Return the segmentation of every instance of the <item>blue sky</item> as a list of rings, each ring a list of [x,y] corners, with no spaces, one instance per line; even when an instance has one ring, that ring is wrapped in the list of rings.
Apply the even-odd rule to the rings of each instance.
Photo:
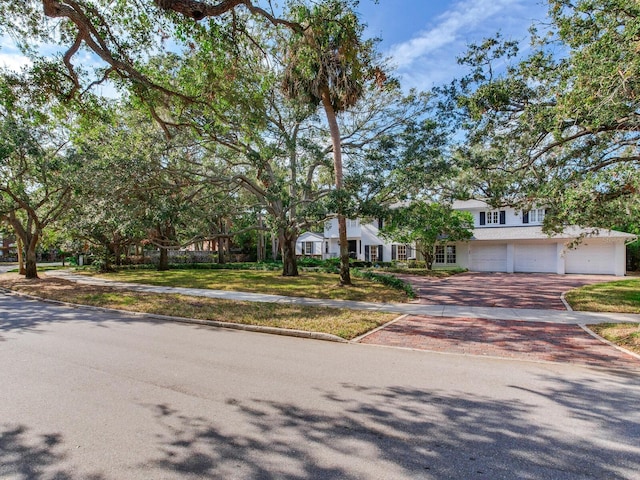
[[[541,0],[380,0],[377,4],[372,0],[360,0],[359,11],[362,21],[368,25],[367,33],[369,37],[381,37],[380,48],[385,56],[391,57],[391,63],[397,67],[396,73],[405,88],[429,89],[435,85],[446,83],[464,72],[457,64],[456,58],[462,54],[469,43],[478,42],[500,31],[506,39],[526,40],[528,27],[534,22],[544,21],[546,13],[546,2]],[[0,37],[0,64],[12,68],[17,68],[26,61],[7,37]]]
[[[500,31],[504,38],[527,41],[529,26],[535,22],[545,22],[547,5],[543,0],[381,0],[377,4],[372,0],[360,0],[359,10],[363,22],[368,25],[367,35],[383,38],[380,46],[385,56],[390,56],[404,87],[413,87],[424,90],[449,81],[462,73],[461,67],[457,65],[456,58],[464,53],[468,44],[480,41]]]

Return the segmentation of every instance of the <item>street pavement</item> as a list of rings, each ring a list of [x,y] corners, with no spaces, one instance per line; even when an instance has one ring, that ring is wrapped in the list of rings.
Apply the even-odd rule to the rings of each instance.
[[[71,308],[0,293],[0,479],[62,479],[67,480],[160,479],[636,479],[640,468],[640,375],[561,364],[551,364],[325,342],[158,321],[115,313]]]

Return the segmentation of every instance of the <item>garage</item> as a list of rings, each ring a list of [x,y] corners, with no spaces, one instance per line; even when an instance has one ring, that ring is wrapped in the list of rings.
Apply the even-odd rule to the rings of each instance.
[[[565,252],[565,272],[568,274],[616,274],[615,265],[615,245],[605,243],[595,244],[593,243],[589,244],[585,243],[580,245],[575,249],[570,249]]]
[[[470,261],[470,270],[484,272],[507,272],[507,244],[495,244],[493,245],[473,245],[470,252],[471,256]]]
[[[557,248],[555,243],[550,244],[535,244],[515,245],[514,254],[514,271],[526,273],[556,273],[557,269]]]

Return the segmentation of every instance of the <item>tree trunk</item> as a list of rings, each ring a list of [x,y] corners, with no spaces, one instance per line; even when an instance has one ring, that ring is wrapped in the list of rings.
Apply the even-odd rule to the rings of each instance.
[[[295,250],[296,236],[295,234],[280,234],[280,242],[282,251],[283,269],[282,276],[298,276],[299,274],[297,267],[297,259]]]
[[[223,237],[218,237],[217,241],[218,259],[218,264],[225,264],[225,256],[224,241]]]
[[[351,285],[347,232],[346,219],[343,213],[344,210],[342,205],[343,199],[341,195],[343,188],[343,172],[341,152],[341,140],[339,127],[337,121],[336,114],[331,102],[329,89],[326,85],[322,93],[322,100],[330,130],[333,150],[334,170],[336,192],[338,196],[338,224],[340,244],[340,285]]]
[[[168,253],[168,249],[165,247],[160,247],[160,253],[159,260],[158,271],[165,271],[169,270]]]
[[[26,275],[26,271],[25,266],[23,249],[24,247],[22,239],[19,236],[17,239],[17,252],[19,268],[19,274],[22,275]]]
[[[37,272],[37,260],[36,249],[38,241],[39,236],[36,234],[29,234],[25,240],[26,248],[25,274],[25,278],[30,279],[34,279],[39,278]]]

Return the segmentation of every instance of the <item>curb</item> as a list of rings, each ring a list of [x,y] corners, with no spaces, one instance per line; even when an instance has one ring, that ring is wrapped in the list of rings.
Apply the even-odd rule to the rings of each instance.
[[[398,317],[380,326],[353,339],[348,342],[351,343],[360,343],[360,341],[368,336],[377,332],[411,315],[408,314],[403,314]]]
[[[573,309],[567,301],[565,297],[566,293],[568,293],[568,291],[566,292],[562,292],[560,298],[567,311],[574,311]]]
[[[588,328],[587,324],[579,324],[577,325],[587,333],[596,339],[618,350],[623,353],[640,360],[640,355],[635,353],[620,346],[615,344],[612,342],[602,337]]]
[[[143,317],[167,321],[208,326],[261,333],[303,338],[341,343],[349,343],[349,340],[344,339],[335,335],[326,333],[281,328],[228,322],[180,317],[140,312],[135,312],[124,310],[65,302],[22,293],[0,287],[0,292],[33,300],[79,309],[106,312],[114,312],[125,315],[135,317]]]

